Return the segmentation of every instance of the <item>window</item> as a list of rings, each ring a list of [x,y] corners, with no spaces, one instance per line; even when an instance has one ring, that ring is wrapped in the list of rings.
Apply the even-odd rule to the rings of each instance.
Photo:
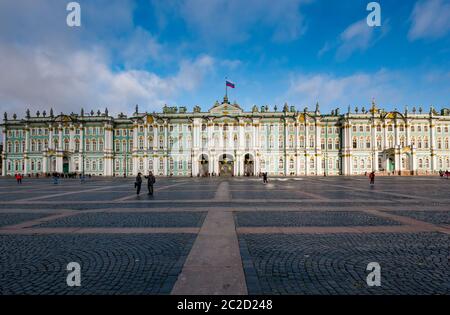
[[[153,168],[153,159],[151,158],[149,158],[148,163],[148,170],[153,172],[154,171]]]
[[[353,144],[353,149],[356,149],[357,147],[357,139],[358,138],[354,137],[352,142]]]
[[[69,140],[67,139],[65,139],[64,144],[64,149],[65,151],[69,151]]]
[[[279,165],[278,166],[279,170],[282,170],[284,167],[284,162],[282,158],[280,158],[279,161]]]
[[[339,150],[340,148],[340,141],[341,140],[337,139],[335,141],[335,150]]]
[[[98,143],[99,147],[98,149],[101,153],[102,152],[104,148],[103,141],[101,138],[99,141],[99,145]]]
[[[183,162],[184,161],[180,160],[178,162],[178,170],[182,170],[183,168]]]
[[[305,141],[304,136],[300,136],[299,144],[301,148],[304,148],[305,144]]]

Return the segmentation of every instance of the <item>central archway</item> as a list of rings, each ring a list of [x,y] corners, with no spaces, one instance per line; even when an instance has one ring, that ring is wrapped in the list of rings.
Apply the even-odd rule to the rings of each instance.
[[[244,175],[247,176],[254,176],[254,159],[252,155],[248,153],[244,155]]]
[[[230,176],[234,176],[234,158],[232,155],[228,154],[221,154],[219,157],[219,162],[218,160],[219,168],[219,172],[220,176],[224,176],[226,177]]]
[[[208,155],[204,154],[201,154],[199,160],[199,175],[203,177],[208,176],[209,174],[209,160]]]

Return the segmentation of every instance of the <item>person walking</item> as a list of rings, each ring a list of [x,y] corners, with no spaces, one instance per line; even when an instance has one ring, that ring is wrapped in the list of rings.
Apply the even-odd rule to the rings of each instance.
[[[21,174],[16,174],[15,176],[17,183],[18,184],[22,184],[22,178]]]
[[[147,178],[148,189],[148,193],[149,195],[153,195],[154,190],[153,187],[156,181],[156,179],[152,172],[150,171],[148,176],[145,176],[146,180]]]
[[[375,176],[375,172],[373,171],[369,174],[370,184],[370,185],[374,185]]]
[[[268,183],[268,178],[267,180],[268,175],[267,177],[267,172],[264,172],[263,175],[263,182],[264,184]]]
[[[135,185],[136,190],[137,188],[137,195],[141,194],[140,193],[142,182],[141,172],[140,174],[139,172],[136,178]]]

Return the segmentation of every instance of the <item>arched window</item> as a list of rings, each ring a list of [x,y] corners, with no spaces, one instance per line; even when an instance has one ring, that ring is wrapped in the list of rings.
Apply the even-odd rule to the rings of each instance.
[[[34,152],[36,151],[36,144],[35,140],[32,140],[31,143],[31,151]],[[8,151],[11,152],[11,143],[8,143]]]
[[[356,149],[357,147],[357,138],[355,137],[354,136],[352,141],[353,147],[352,145],[353,149]]]
[[[38,140],[37,143],[38,149],[37,147],[38,151],[38,152],[42,152],[42,144],[41,140]]]
[[[310,169],[314,169],[315,167],[315,163],[314,158],[311,158],[310,161]]]
[[[66,139],[64,141],[64,149],[65,151],[69,151],[69,141],[70,140]]]
[[[87,139],[85,145],[85,149],[88,153],[90,150],[90,141],[91,140]]]
[[[144,150],[144,138],[141,136],[139,139],[139,150]]]
[[[153,136],[149,136],[148,139],[148,146],[151,151],[153,148]]]
[[[315,141],[314,136],[310,136],[309,143],[310,141],[310,148],[314,148],[315,146]]]
[[[20,151],[20,146],[18,141],[15,141],[15,153],[19,153]]]
[[[94,140],[92,142],[92,149],[91,147],[92,151],[97,151],[98,147],[97,149],[97,142],[98,141]]]
[[[104,148],[104,144],[102,139],[100,139],[99,142],[99,146],[98,150],[101,152],[102,152]]]
[[[301,146],[299,147],[304,148],[305,144],[305,141],[304,136],[300,136],[300,141],[299,139],[300,145]]]
[[[340,148],[340,140],[339,139],[335,139],[335,150],[339,150]]]
[[[293,168],[294,170],[294,159],[292,158],[290,158],[289,168],[292,170]]]
[[[371,139],[372,138],[368,137],[366,139],[366,148],[369,149],[371,148]]]
[[[444,147],[447,151],[449,148],[449,139],[447,138],[445,138],[444,143]]]
[[[437,149],[442,149],[442,140],[443,139],[439,138],[437,140]]]

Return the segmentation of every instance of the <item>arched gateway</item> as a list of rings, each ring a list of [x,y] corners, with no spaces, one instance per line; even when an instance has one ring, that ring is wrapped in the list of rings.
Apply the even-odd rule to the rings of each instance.
[[[230,176],[234,176],[234,158],[232,155],[228,154],[221,154],[219,157],[219,162],[218,160],[219,166],[219,172],[220,176],[226,176],[224,177]]]

